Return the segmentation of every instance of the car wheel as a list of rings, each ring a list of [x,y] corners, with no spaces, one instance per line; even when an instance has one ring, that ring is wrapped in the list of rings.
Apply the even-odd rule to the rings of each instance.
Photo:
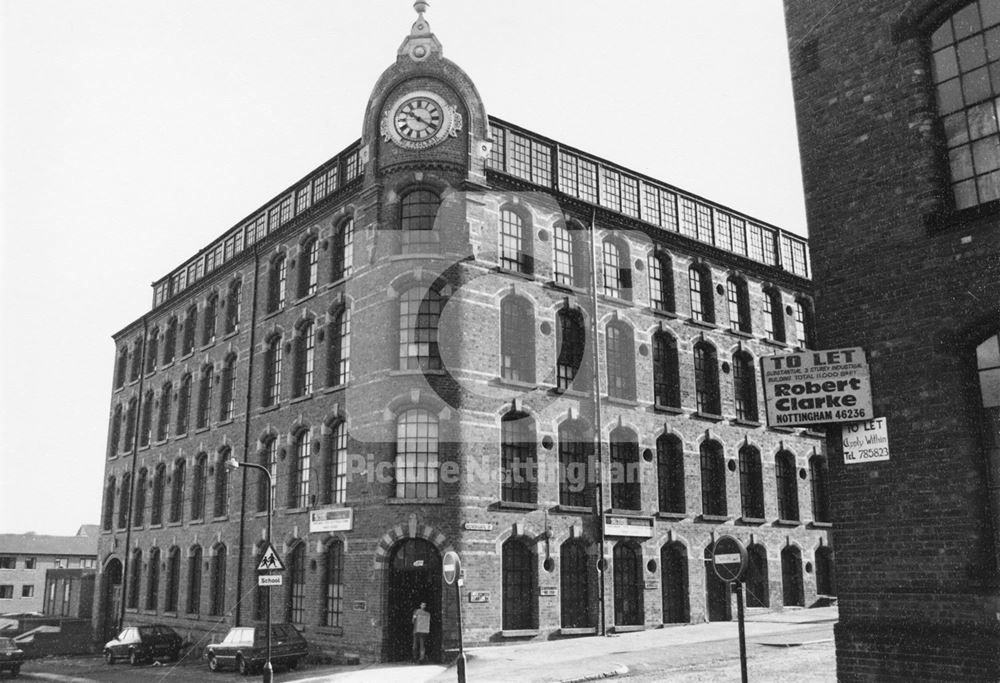
[[[247,677],[250,673],[250,669],[249,665],[242,655],[238,655],[236,661],[237,671],[242,675]]]
[[[129,661],[130,665],[135,666],[139,666],[140,662],[139,656],[135,650],[131,650],[129,653]]]
[[[111,650],[104,650],[104,656],[105,662],[109,665],[113,665],[115,661],[115,658]]]
[[[11,677],[16,679],[19,675],[20,667],[20,665],[15,665],[11,670]]]
[[[214,654],[209,656],[208,663],[209,669],[214,672],[218,672],[220,670],[218,661],[216,656]]]

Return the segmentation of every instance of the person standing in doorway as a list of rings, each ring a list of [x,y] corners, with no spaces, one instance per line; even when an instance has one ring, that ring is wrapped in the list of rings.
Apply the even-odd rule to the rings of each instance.
[[[430,629],[430,614],[426,610],[427,602],[421,602],[418,608],[414,610],[412,615],[413,635],[413,658],[415,662],[422,663],[426,662],[426,642]]]

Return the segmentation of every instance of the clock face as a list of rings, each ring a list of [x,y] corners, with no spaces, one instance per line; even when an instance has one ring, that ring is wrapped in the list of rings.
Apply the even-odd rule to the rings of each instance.
[[[462,127],[462,115],[456,111],[456,107],[447,103],[445,99],[436,93],[428,90],[418,90],[402,95],[384,111],[380,127],[384,139],[404,148],[414,150],[427,149],[442,142],[449,137],[456,137],[457,133]]]
[[[433,100],[425,96],[417,96],[403,102],[396,110],[394,118],[394,127],[402,139],[418,142],[433,139],[442,128],[444,121],[444,114],[441,107]]]

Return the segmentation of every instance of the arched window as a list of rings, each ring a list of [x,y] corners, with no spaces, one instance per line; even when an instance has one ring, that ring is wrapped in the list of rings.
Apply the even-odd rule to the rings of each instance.
[[[615,625],[643,625],[644,619],[643,591],[644,592],[642,552],[638,545],[630,541],[618,541],[613,548],[613,565],[614,613]]]
[[[170,413],[172,398],[172,383],[166,382],[163,386],[160,393],[159,414],[156,441],[164,441],[169,434]]]
[[[155,371],[159,345],[159,332],[158,328],[154,328],[149,331],[148,335],[145,362],[146,366],[144,371],[148,374]]]
[[[119,389],[123,387],[126,380],[128,365],[128,350],[127,345],[123,345],[118,354],[115,372],[115,376],[114,385],[115,389]]]
[[[188,581],[187,604],[186,612],[190,614],[200,614],[201,595],[202,559],[203,554],[201,547],[197,545],[191,548],[188,558]]]
[[[137,403],[137,398],[131,397],[128,402],[124,420],[124,429],[125,435],[124,437],[123,450],[126,454],[133,450],[136,431]]]
[[[654,310],[671,312],[675,310],[673,271],[671,259],[665,252],[655,251],[648,256],[648,263],[650,298],[650,305]]]
[[[736,416],[738,420],[750,422],[758,422],[757,392],[754,362],[749,353],[738,351],[733,356],[732,365]]]
[[[200,378],[199,389],[199,399],[196,418],[196,429],[201,429],[209,426],[211,417],[211,408],[214,379],[214,368],[210,363],[202,367]]]
[[[805,606],[801,552],[796,546],[787,545],[781,552],[783,599],[783,606]]]
[[[169,521],[173,523],[182,521],[185,493],[185,468],[186,464],[184,459],[178,459],[174,465],[171,481],[171,501]]]
[[[708,323],[715,323],[714,295],[711,271],[707,266],[695,264],[689,268],[689,289],[691,314],[692,320]]]
[[[332,541],[326,545],[323,561],[323,608],[321,612],[320,625],[328,627],[341,627],[341,622],[343,611],[343,544],[338,541]]]
[[[821,546],[815,550],[815,564],[816,586],[817,594],[825,596],[836,596],[835,573],[835,567],[833,559],[833,552],[829,546]]]
[[[763,483],[761,459],[758,449],[749,445],[745,445],[739,451],[739,465],[741,504],[743,519],[763,520],[765,516],[763,490]]]
[[[501,376],[506,380],[518,382],[531,383],[535,381],[534,316],[531,302],[521,296],[509,295],[502,300],[500,308],[501,312],[500,328],[501,344]]]
[[[136,480],[134,490],[133,512],[132,523],[133,527],[140,527],[144,525],[144,521],[146,497],[146,493],[148,485],[148,475],[146,467],[139,470]]]
[[[172,546],[168,551],[167,561],[166,592],[164,606],[164,611],[175,613],[178,609],[179,586],[180,574],[180,549],[176,546]]]
[[[612,431],[609,444],[610,460],[611,507],[615,509],[628,510],[641,510],[641,488],[638,444],[635,434],[630,430],[620,427]]]
[[[232,420],[235,415],[236,393],[236,376],[237,358],[235,354],[230,354],[225,360],[222,372],[221,381],[220,409],[219,416],[221,421],[225,421]]]
[[[663,623],[686,623],[690,621],[689,612],[688,577],[688,563],[686,550],[682,544],[674,542],[666,544],[661,548],[660,557],[662,596],[662,615]]]
[[[603,295],[631,301],[632,279],[628,249],[611,240],[605,240],[602,247],[603,281]]]
[[[230,334],[238,331],[239,326],[241,303],[241,280],[237,279],[230,283],[227,292],[225,318],[225,333]]]
[[[654,404],[658,407],[681,408],[679,369],[676,340],[668,333],[660,331],[655,333],[652,338]]]
[[[695,345],[694,351],[696,401],[696,408],[699,413],[707,414],[716,416],[721,414],[721,407],[717,358],[715,348],[706,342],[700,342]]]
[[[296,298],[300,299],[316,293],[318,282],[319,242],[315,236],[309,238],[301,245],[298,263],[298,272]]]
[[[813,518],[814,522],[830,522],[830,508],[829,493],[827,484],[828,478],[828,467],[826,458],[815,454],[809,460],[812,500]]]
[[[795,521],[799,520],[798,493],[795,456],[787,451],[780,451],[775,458],[775,465],[776,483],[778,503],[779,519],[784,520]]]
[[[312,393],[315,367],[315,344],[314,323],[310,318],[300,325],[294,342],[293,384],[293,397],[298,397]]]
[[[395,465],[395,498],[437,498],[439,485],[438,418],[427,410],[414,408],[405,411],[397,418],[397,431]]]
[[[285,619],[289,623],[301,624],[305,622],[305,587],[306,543],[299,541],[294,546],[288,556],[288,572],[289,582],[286,594]]]
[[[772,341],[783,343],[786,341],[784,314],[784,310],[781,293],[777,290],[772,288],[767,288],[764,293],[764,312],[765,334],[766,338]]]
[[[797,342],[798,346],[808,349],[815,348],[815,333],[813,309],[810,301],[800,298],[795,301],[794,307],[797,336]]]
[[[158,609],[159,572],[160,570],[160,553],[159,548],[154,547],[150,550],[147,568],[147,589],[145,605],[145,609],[153,611]]]
[[[401,247],[402,253],[436,253],[439,249],[439,231],[435,229],[435,222],[440,205],[440,198],[433,192],[426,190],[414,190],[403,196],[401,202],[401,226],[402,234]]]
[[[221,616],[225,613],[226,595],[227,547],[220,543],[213,548],[213,554],[211,560],[210,579],[211,589],[209,593],[210,603],[209,614],[213,616]]]
[[[505,269],[528,274],[533,273],[532,239],[531,227],[525,223],[521,216],[509,209],[500,210],[499,257],[500,266]]]
[[[138,379],[141,373],[142,347],[142,342],[141,338],[137,338],[134,342],[132,348],[131,356],[130,381],[134,381]]]
[[[535,555],[522,539],[512,537],[504,543],[501,550],[502,560],[502,630],[524,630],[537,628],[537,599]]]
[[[120,403],[115,406],[111,421],[109,432],[108,449],[108,457],[112,458],[116,456],[120,449],[120,445],[122,421],[122,406]]]
[[[657,483],[659,512],[683,514],[686,510],[684,459],[683,446],[680,440],[676,436],[664,434],[659,436],[656,443],[657,459]]]
[[[213,513],[216,518],[224,516],[228,514],[229,495],[229,472],[225,465],[226,460],[230,457],[230,451],[227,447],[222,449],[218,455],[214,467],[214,493]]]
[[[288,508],[306,508],[309,504],[311,465],[311,430],[307,428],[301,428],[294,437],[294,456],[290,463],[288,475]]]
[[[562,308],[557,315],[557,388],[561,391],[573,389],[582,391],[586,389],[587,380],[586,337],[582,313],[578,309],[570,308]]]
[[[282,365],[282,344],[280,336],[275,336],[268,341],[265,351],[263,362],[263,379],[262,402],[264,407],[269,407],[277,404],[280,400]]]
[[[190,414],[190,407],[192,391],[192,375],[188,373],[182,376],[178,398],[178,406],[176,422],[176,434],[181,435],[186,434],[188,430]]]
[[[165,491],[166,467],[165,463],[159,463],[154,470],[154,475],[152,485],[152,502],[150,512],[150,524],[155,526],[162,524],[163,518],[163,511]]]
[[[332,317],[327,329],[327,387],[344,386],[349,381],[350,373],[350,341],[351,319],[350,309],[344,305]]]
[[[193,352],[195,346],[196,330],[197,305],[191,305],[186,312],[183,332],[182,347],[182,351],[181,355],[185,356]]]
[[[400,370],[431,369],[438,369],[442,367],[438,349],[438,329],[439,319],[443,304],[441,297],[435,290],[418,286],[414,286],[403,292],[399,298]]]
[[[730,276],[727,280],[727,293],[730,327],[731,331],[736,332],[748,333],[752,332],[748,289],[746,281],[742,277]]]
[[[585,546],[582,541],[573,539],[563,543],[560,548],[560,612],[562,628],[585,628],[594,626],[593,612],[590,597],[594,571],[591,569],[593,562],[588,556]]]
[[[153,390],[148,390],[144,396],[141,414],[141,422],[139,435],[140,439],[139,446],[148,446],[150,443],[152,427],[152,419],[154,404],[155,394]]]
[[[700,449],[701,486],[702,494],[702,509],[703,515],[722,517],[727,516],[727,506],[725,472],[725,465],[722,447],[718,442],[709,440],[702,443]]]
[[[535,421],[525,413],[510,411],[503,416],[501,423],[501,501],[508,502],[535,504],[537,500],[536,446]]]
[[[274,312],[284,307],[286,299],[287,277],[287,262],[284,254],[282,253],[273,258],[269,264],[268,273],[267,308],[267,312]]]
[[[933,78],[937,92],[937,108],[940,125],[948,151],[952,195],[955,209],[963,209],[1000,199],[1000,159],[995,151],[1000,143],[994,109],[1000,96],[1000,90],[993,76],[1000,66],[1000,53],[995,49],[996,29],[1000,16],[995,3],[990,0],[981,0],[967,4],[949,17],[931,34],[930,47],[932,52]]]
[[[611,321],[606,328],[606,348],[608,393],[611,397],[629,400],[634,400],[636,396],[635,387],[635,374],[634,345],[631,327],[622,321]]]
[[[131,475],[125,472],[122,476],[119,492],[119,499],[117,521],[117,529],[126,529],[128,522],[128,516],[130,504],[131,492]]]
[[[758,542],[747,546],[748,556],[748,563],[745,580],[746,592],[746,607],[770,607],[770,592],[768,576],[768,562],[766,548]]]
[[[559,505],[577,508],[589,508],[593,502],[593,488],[590,473],[591,458],[593,451],[593,441],[587,436],[588,429],[585,424],[578,421],[568,421],[559,426]]]
[[[203,346],[214,342],[216,337],[217,312],[218,306],[218,295],[213,291],[207,298],[203,316],[202,341]]]
[[[337,281],[351,276],[353,264],[353,243],[354,221],[352,217],[341,222],[333,237],[331,280]]]
[[[192,520],[199,520],[204,519],[206,490],[207,486],[207,479],[208,457],[206,453],[202,452],[196,456],[192,481],[191,502],[191,506],[190,515]]]
[[[175,360],[176,354],[177,334],[178,320],[176,316],[173,316],[168,319],[164,336],[163,349],[163,364],[166,365],[171,363]]]
[[[267,468],[271,475],[270,484],[267,477],[262,476],[258,477],[256,500],[256,511],[261,512],[267,512],[269,500],[273,510],[274,504],[274,495],[277,484],[277,473],[278,453],[277,438],[273,435],[269,435],[264,439],[260,453],[260,465]]]
[[[112,528],[115,505],[116,487],[116,478],[113,476],[108,479],[104,496],[104,508],[102,518],[102,529],[109,532]]]
[[[130,562],[128,582],[129,583],[126,603],[126,607],[132,609],[139,609],[140,583],[143,563],[142,560],[142,551],[137,548],[132,553],[132,557]]]
[[[326,504],[343,504],[346,500],[347,471],[348,461],[348,433],[346,421],[341,419],[337,421],[324,437],[326,441],[322,474],[321,500]]]

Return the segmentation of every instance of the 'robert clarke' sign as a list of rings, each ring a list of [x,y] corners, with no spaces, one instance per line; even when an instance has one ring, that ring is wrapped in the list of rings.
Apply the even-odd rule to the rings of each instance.
[[[761,357],[761,364],[768,426],[776,427],[792,427],[812,424],[846,422],[869,420],[873,418],[869,369],[863,349],[859,348],[803,352]]]

